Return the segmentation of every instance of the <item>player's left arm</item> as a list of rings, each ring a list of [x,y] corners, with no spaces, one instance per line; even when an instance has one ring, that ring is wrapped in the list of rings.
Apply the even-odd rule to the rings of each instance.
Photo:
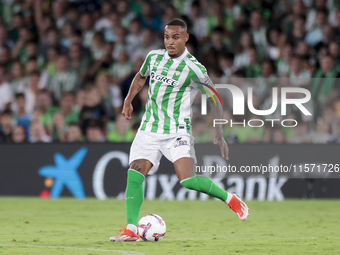
[[[215,137],[213,142],[220,147],[222,156],[226,159],[228,160],[229,158],[229,150],[228,145],[223,136],[223,125],[217,125],[213,128],[215,128]],[[212,114],[214,119],[223,119],[223,112],[222,105],[219,103],[219,100],[216,95],[213,95],[214,99],[210,97],[207,99],[209,103]],[[216,105],[215,102],[218,102]]]

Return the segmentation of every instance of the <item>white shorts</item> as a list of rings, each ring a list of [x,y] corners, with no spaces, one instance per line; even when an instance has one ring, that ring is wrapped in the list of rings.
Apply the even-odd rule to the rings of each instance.
[[[164,134],[160,133],[154,133],[138,130],[130,149],[129,165],[133,161],[139,159],[147,159],[154,165],[149,172],[149,174],[154,174],[158,169],[161,159],[163,155],[172,163],[181,158],[186,157],[194,158],[195,164],[197,163],[195,154],[194,145],[194,138],[191,134],[187,133]]]

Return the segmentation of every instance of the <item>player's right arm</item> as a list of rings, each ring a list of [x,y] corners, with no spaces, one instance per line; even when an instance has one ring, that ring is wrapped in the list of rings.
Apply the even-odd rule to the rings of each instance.
[[[128,93],[124,101],[123,107],[122,114],[126,119],[130,120],[133,109],[132,105],[131,103],[133,99],[143,87],[145,84],[145,82],[150,73],[150,61],[153,51],[151,51],[147,56],[139,71],[134,78],[131,85]]]
[[[122,114],[126,119],[130,120],[133,109],[132,104],[131,104],[134,97],[135,97],[145,84],[145,82],[147,78],[147,76],[142,76],[140,72],[138,72],[135,76],[133,80],[128,93],[124,101],[123,107]]]

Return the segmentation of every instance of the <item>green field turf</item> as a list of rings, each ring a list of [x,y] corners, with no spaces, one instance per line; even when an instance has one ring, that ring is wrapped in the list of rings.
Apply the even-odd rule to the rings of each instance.
[[[340,227],[339,220],[340,200],[286,200],[282,202],[263,202],[253,201],[247,203],[250,209],[250,215],[244,223],[224,203],[212,200],[204,201],[145,201],[142,207],[141,216],[150,213],[156,213],[163,217],[167,225],[167,232],[164,238],[159,242],[113,243],[108,240],[110,236],[118,234],[118,231],[125,222],[125,211],[124,201],[111,199],[104,201],[93,199],[86,199],[81,201],[69,198],[54,200],[43,200],[36,198],[17,198],[1,197],[0,202],[0,254],[136,254],[173,254],[177,255],[184,254],[340,254]]]

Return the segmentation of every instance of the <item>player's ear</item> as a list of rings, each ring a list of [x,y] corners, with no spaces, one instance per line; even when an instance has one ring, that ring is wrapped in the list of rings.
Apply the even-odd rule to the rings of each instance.
[[[186,33],[185,40],[187,42],[189,38],[189,33]]]

